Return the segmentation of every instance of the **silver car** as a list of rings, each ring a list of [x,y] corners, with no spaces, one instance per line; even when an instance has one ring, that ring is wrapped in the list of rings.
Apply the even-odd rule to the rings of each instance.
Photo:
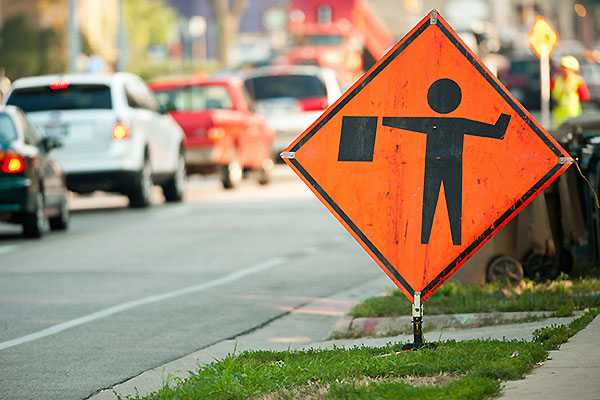
[[[272,147],[275,159],[279,159],[279,153],[284,149],[300,134],[305,130],[332,104],[341,96],[341,90],[334,71],[310,65],[287,65],[283,66],[271,66],[254,69],[246,73],[243,77],[247,91],[255,101],[256,111],[266,116],[271,126],[275,131],[275,137]]]
[[[185,187],[186,178],[183,151],[184,134],[178,124],[167,114],[160,109],[154,95],[140,77],[129,73],[108,74],[76,74],[30,77],[16,80],[5,102],[21,107],[38,127],[44,136],[57,136],[65,145],[53,152],[66,174],[68,188],[74,192],[87,193],[97,190],[117,192],[128,195],[131,207],[145,207],[149,205],[153,184],[160,185],[167,201],[181,201]]]

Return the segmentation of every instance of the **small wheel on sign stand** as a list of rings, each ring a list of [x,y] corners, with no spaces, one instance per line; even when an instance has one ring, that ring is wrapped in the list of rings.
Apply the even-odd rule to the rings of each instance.
[[[505,281],[512,286],[520,283],[524,277],[523,267],[519,261],[509,256],[501,256],[494,259],[488,266],[486,276],[488,282],[498,282]]]

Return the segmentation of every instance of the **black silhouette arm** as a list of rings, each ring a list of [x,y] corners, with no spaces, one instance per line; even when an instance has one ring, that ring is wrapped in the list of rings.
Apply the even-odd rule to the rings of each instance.
[[[382,117],[382,125],[394,128],[398,128],[417,132],[426,133],[430,130],[429,128],[434,124],[432,118],[424,117]]]
[[[481,122],[464,119],[463,118],[460,124],[464,133],[475,136],[492,138],[499,139],[503,139],[507,129],[511,116],[506,114],[501,114],[494,125]]]

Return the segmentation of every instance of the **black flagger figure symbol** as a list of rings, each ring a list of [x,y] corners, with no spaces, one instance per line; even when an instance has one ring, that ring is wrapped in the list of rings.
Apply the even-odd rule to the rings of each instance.
[[[453,244],[461,245],[462,193],[462,160],[464,136],[469,135],[503,140],[511,115],[500,114],[495,125],[463,118],[445,117],[383,117],[382,125],[427,134],[426,145],[421,240],[421,244],[428,244],[442,182],[443,182]],[[377,117],[343,117],[338,161],[372,161],[377,123]],[[453,80],[444,78],[436,81],[430,86],[427,97],[430,108],[440,114],[447,114],[455,110],[461,103],[462,95],[459,85]]]

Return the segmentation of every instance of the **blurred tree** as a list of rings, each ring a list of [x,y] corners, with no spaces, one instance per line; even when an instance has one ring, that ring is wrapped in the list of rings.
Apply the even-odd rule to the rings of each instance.
[[[174,10],[166,4],[164,0],[125,0],[124,5],[125,25],[128,38],[128,46],[129,52],[128,59],[139,68],[143,66],[147,61],[147,50],[150,45],[167,45],[170,33],[176,21],[176,15]]]
[[[241,18],[248,5],[248,0],[233,0],[232,3],[228,0],[212,0],[217,21],[219,36],[219,59],[222,66],[227,68],[230,64],[230,54],[229,50],[235,39],[238,31]]]
[[[37,75],[61,71],[64,67],[64,61],[62,57],[55,57],[54,51],[60,46],[60,37],[52,28],[37,29],[33,26],[24,15],[18,15],[5,20],[0,31],[0,63],[5,69],[6,75],[12,79],[30,75]]]

